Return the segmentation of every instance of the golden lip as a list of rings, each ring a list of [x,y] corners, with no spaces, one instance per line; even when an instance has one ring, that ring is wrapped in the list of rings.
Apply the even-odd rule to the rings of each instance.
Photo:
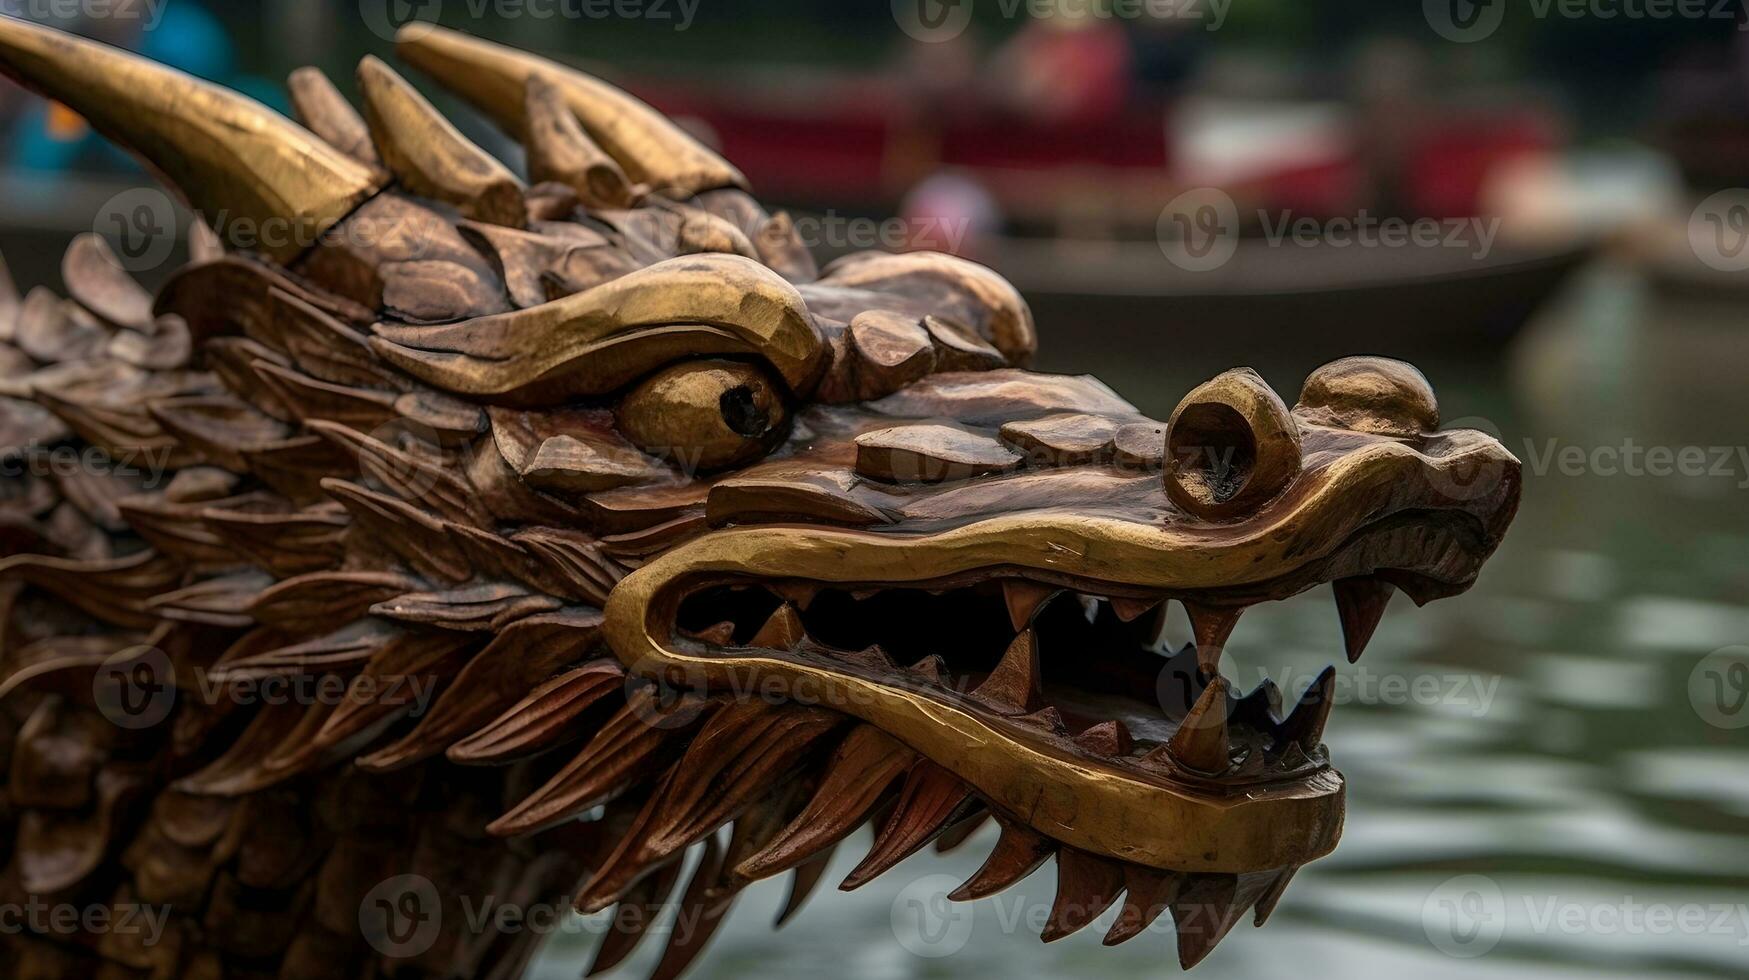
[[[1332,851],[1340,835],[1345,793],[1342,775],[1328,768],[1277,783],[1249,785],[1224,794],[1075,753],[1047,738],[977,712],[947,693],[890,685],[818,665],[755,652],[680,650],[671,636],[679,603],[702,581],[784,569],[778,577],[812,577],[824,581],[883,581],[897,586],[924,579],[924,565],[907,563],[918,542],[791,528],[726,530],[700,539],[626,577],[605,604],[605,637],[620,659],[643,676],[679,675],[717,688],[774,681],[787,689],[815,691],[815,700],[875,725],[957,775],[996,805],[1040,832],[1079,849],[1161,869],[1237,873],[1300,865]]]

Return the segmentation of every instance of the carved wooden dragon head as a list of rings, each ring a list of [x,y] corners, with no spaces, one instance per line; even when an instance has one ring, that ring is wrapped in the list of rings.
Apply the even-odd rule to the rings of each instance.
[[[95,235],[76,241],[64,265],[73,303],[39,292],[0,315],[0,449],[70,444],[163,454],[174,477],[157,485],[88,473],[20,476],[6,494],[3,692],[18,714],[12,809],[44,813],[43,772],[89,783],[120,757],[148,760],[133,811],[98,793],[73,809],[102,815],[68,860],[50,827],[21,820],[14,882],[33,895],[104,881],[138,895],[191,895],[183,953],[138,956],[176,976],[196,953],[231,963],[235,931],[212,926],[215,902],[317,924],[250,947],[243,959],[336,968],[310,933],[348,949],[343,882],[398,868],[356,841],[367,824],[426,876],[440,825],[477,857],[444,863],[452,889],[510,867],[513,878],[568,877],[584,910],[667,902],[687,848],[705,841],[709,853],[678,902],[714,923],[745,884],[795,868],[794,912],[840,840],[873,819],[876,842],[843,887],[865,883],[936,839],[955,843],[988,814],[1003,832],[987,863],[953,897],[986,897],[1057,857],[1059,886],[1044,938],[1071,934],[1122,899],[1108,944],[1135,937],[1166,909],[1179,918],[1181,962],[1194,965],[1253,907],[1262,922],[1297,868],[1336,846],[1345,787],[1321,743],[1335,674],[1328,670],[1295,707],[1270,682],[1239,696],[1219,674],[1221,650],[1242,609],[1332,582],[1351,659],[1359,655],[1394,590],[1420,603],[1466,590],[1505,532],[1518,502],[1519,464],[1487,435],[1439,429],[1434,393],[1409,365],[1352,357],[1314,372],[1292,409],[1253,372],[1235,369],[1192,391],[1165,423],[1146,418],[1096,379],[1030,373],[1034,323],[1018,292],[992,271],[945,254],[855,254],[818,270],[787,216],[766,213],[735,170],[639,101],[561,65],[430,26],[403,32],[400,55],[495,119],[526,147],[529,184],[465,139],[395,72],[374,58],[359,66],[362,117],[313,69],[292,76],[300,127],[238,96],[96,44],[3,18],[0,66],[147,159],[216,230],[154,298],[118,270]],[[94,708],[52,681],[141,663],[145,650],[173,664],[183,692],[171,721],[128,751],[65,720]],[[324,815],[328,856],[267,884],[191,826],[256,824],[270,800]],[[277,677],[334,681],[347,698],[248,706],[191,695],[196,674],[223,691]],[[412,953],[398,967],[467,976],[526,956],[463,937]],[[362,779],[398,786],[399,813],[349,821],[324,794]],[[1196,642],[1174,653],[1159,638],[1168,599],[1188,608]],[[101,745],[82,771],[42,748],[43,734]],[[683,970],[709,929],[672,944],[661,974]],[[410,678],[437,685],[427,709],[393,693]],[[612,966],[643,932],[610,937],[595,965]]]

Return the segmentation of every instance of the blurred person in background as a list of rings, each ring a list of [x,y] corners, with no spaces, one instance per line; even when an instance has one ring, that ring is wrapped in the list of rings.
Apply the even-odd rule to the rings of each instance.
[[[1130,94],[1134,68],[1133,53],[1124,27],[1107,12],[1097,12],[1086,7],[1066,6],[1048,16],[1031,18],[990,60],[982,79],[985,96],[997,110],[1043,122],[1100,120],[1115,117],[1124,107]]]

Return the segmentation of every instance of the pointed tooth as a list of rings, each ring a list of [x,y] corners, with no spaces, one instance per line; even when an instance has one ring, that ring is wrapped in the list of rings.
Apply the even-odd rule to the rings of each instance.
[[[1124,871],[1126,890],[1123,909],[1103,940],[1103,945],[1114,946],[1129,940],[1147,929],[1175,899],[1182,882],[1182,875],[1174,872],[1134,865],[1126,865]]]
[[[1161,704],[1171,713],[1188,712],[1205,690],[1210,676],[1199,667],[1194,644],[1186,643],[1182,649],[1167,659],[1156,682],[1156,688],[1162,699]]]
[[[873,645],[863,650],[854,652],[838,652],[835,657],[846,662],[860,665],[886,676],[898,674],[900,669],[887,652],[878,645]]]
[[[792,871],[789,891],[785,904],[776,917],[773,928],[781,928],[797,914],[822,881],[839,844],[834,843],[797,866]]]
[[[1177,925],[1180,962],[1183,969],[1190,970],[1205,958],[1252,907],[1274,878],[1274,872],[1240,874],[1188,874],[1172,905],[1174,919]]]
[[[1150,615],[1137,621],[1135,632],[1136,639],[1148,648],[1158,650],[1163,646],[1169,613],[1170,602],[1163,600],[1155,607]]]
[[[698,631],[682,631],[682,635],[690,639],[716,646],[727,646],[732,644],[736,627],[734,623],[729,621],[724,621]]]
[[[1371,576],[1336,580],[1332,585],[1344,636],[1345,647],[1350,664],[1357,662],[1375,631],[1387,605],[1395,590],[1391,584]]]
[[[1256,905],[1255,926],[1260,927],[1264,925],[1274,911],[1285,891],[1299,869],[1295,866],[1287,868],[1277,874],[1273,881],[1266,886]]]
[[[1119,719],[1113,719],[1088,728],[1075,737],[1076,744],[1084,750],[1103,758],[1115,758],[1128,755],[1133,747],[1133,739],[1125,723]]]
[[[1309,763],[1309,756],[1299,743],[1290,741],[1275,759],[1276,768],[1286,771],[1291,771]]]
[[[860,887],[891,868],[930,842],[946,828],[961,818],[972,801],[970,789],[954,774],[925,759],[920,761],[912,768],[901,791],[897,805],[878,834],[866,857],[845,879],[840,888],[847,891]]]
[[[526,84],[524,143],[527,153],[527,169],[531,180],[537,183],[552,181],[571,187],[587,208],[630,208],[638,196],[621,167],[587,135],[557,87],[545,77],[531,74]]]
[[[1109,601],[1114,612],[1120,620],[1127,623],[1132,622],[1146,614],[1158,608],[1165,600],[1159,598],[1149,599],[1137,599],[1125,597],[1113,597]]]
[[[720,703],[687,696],[669,712],[660,712],[654,688],[644,688],[632,694],[626,705],[605,723],[571,762],[542,787],[488,826],[488,831],[497,836],[518,836],[557,826],[660,773],[660,764],[672,755],[674,745],[682,744],[690,728]],[[659,714],[664,716],[660,725],[650,723]]]
[[[401,185],[413,193],[452,205],[469,218],[518,229],[526,224],[527,214],[522,183],[506,166],[466,138],[399,74],[375,56],[366,56],[358,65],[357,80],[364,103],[366,121],[380,156]]]
[[[1017,632],[1027,628],[1036,612],[1061,590],[1055,587],[1020,579],[1005,579],[1002,583],[1004,597],[1013,627]]]
[[[883,590],[879,588],[865,588],[853,590],[850,593],[852,599],[857,602],[862,602],[872,598],[880,594]]]
[[[934,849],[937,854],[948,854],[962,846],[986,824],[992,815],[987,809],[982,809],[971,816],[950,827],[935,841]]]
[[[748,186],[740,172],[655,109],[620,89],[562,64],[429,23],[404,27],[397,39],[397,54],[499,122],[508,132],[517,133],[524,129],[524,87],[530,75],[541,74],[557,86],[584,129],[619,163],[629,178],[682,199],[716,188]]]
[[[233,245],[249,244],[279,264],[289,264],[330,228],[385,185],[387,179],[254,100],[109,46],[8,16],[0,19],[0,70],[28,87],[69,107],[109,140],[144,157]],[[270,246],[262,241],[261,230],[285,226],[285,233]]]
[[[1239,607],[1212,607],[1186,601],[1184,605],[1191,620],[1199,665],[1204,672],[1210,674],[1218,673],[1222,654],[1230,636],[1243,610]]]
[[[933,654],[923,658],[909,668],[909,672],[931,683],[942,684],[947,676],[945,661],[938,655]]]
[[[1047,706],[1039,710],[1014,719],[1018,723],[1030,725],[1060,736],[1068,736],[1068,728],[1059,710],[1054,706]]]
[[[820,584],[797,580],[774,584],[770,587],[772,592],[786,600],[804,613],[822,590]]]
[[[577,900],[579,909],[588,914],[607,907],[654,867],[711,834],[766,793],[774,782],[789,779],[819,741],[837,727],[843,716],[825,710],[751,701],[728,704],[711,716],[648,801],[633,830],[622,839]]]
[[[1039,668],[1036,635],[1029,629],[1019,633],[1011,643],[999,663],[986,679],[971,693],[971,697],[988,705],[1021,713],[1028,713],[1039,709],[1042,698],[1039,682]]]
[[[813,796],[799,815],[760,851],[743,859],[734,872],[753,882],[799,866],[834,847],[863,823],[886,796],[889,789],[916,761],[916,754],[873,726],[864,724],[853,729],[836,749]]]
[[[1179,764],[1198,772],[1217,773],[1225,771],[1230,765],[1229,731],[1227,726],[1229,685],[1224,677],[1217,676],[1210,683],[1170,741],[1150,753],[1150,757],[1157,757],[1162,752]]]
[[[670,931],[668,944],[650,980],[676,980],[705,948],[728,912],[736,896],[713,894],[711,888],[722,868],[722,849],[715,834],[705,839],[704,853],[679,903],[676,924]]]
[[[1333,706],[1336,675],[1334,667],[1327,667],[1306,691],[1293,712],[1282,724],[1279,731],[1283,743],[1296,745],[1308,753],[1316,750],[1320,743]]]
[[[1028,876],[1040,867],[1057,849],[1056,843],[1024,826],[997,815],[1002,834],[981,868],[947,897],[954,901],[974,901],[997,893]]]
[[[677,857],[633,887],[615,909],[606,934],[597,948],[594,958],[584,975],[589,978],[604,973],[620,963],[637,948],[668,901],[676,884],[684,862]]]
[[[792,651],[806,635],[801,619],[795,607],[785,602],[773,613],[748,645],[754,648]]]
[[[1058,852],[1058,880],[1056,896],[1046,925],[1041,934],[1041,939],[1048,943],[1072,934],[1093,921],[1117,899],[1124,887],[1124,870],[1119,864],[1066,846]]]

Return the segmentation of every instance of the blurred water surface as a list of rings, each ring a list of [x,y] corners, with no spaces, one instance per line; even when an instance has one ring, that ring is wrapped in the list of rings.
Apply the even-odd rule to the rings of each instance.
[[[1347,832],[1336,854],[1301,871],[1268,928],[1240,927],[1195,973],[1202,980],[1250,980],[1262,976],[1369,978],[1743,978],[1749,969],[1749,731],[1749,716],[1706,708],[1703,658],[1749,639],[1749,460],[1736,448],[1748,443],[1749,306],[1740,297],[1664,297],[1616,267],[1592,269],[1509,349],[1422,360],[1448,419],[1491,427],[1527,465],[1524,503],[1511,535],[1471,593],[1417,610],[1398,596],[1361,664],[1345,665],[1328,589],[1248,611],[1233,638],[1226,672],[1247,689],[1263,670],[1296,692],[1326,663],[1341,663],[1343,682],[1327,741],[1350,786]],[[786,891],[782,881],[762,883],[743,898],[696,976],[867,980],[947,976],[1158,976],[1178,972],[1169,916],[1115,950],[1098,943],[1115,911],[1081,933],[1046,947],[1035,936],[1055,885],[1050,867],[1008,892],[972,905],[950,924],[969,933],[950,956],[916,955],[911,912],[973,872],[995,838],[989,828],[946,857],[926,851],[854,894],[822,892],[780,933],[768,929]],[[1091,369],[1161,419],[1193,384],[1234,363],[1254,363],[1289,401],[1309,367],[1290,353],[1222,350],[1220,340],[1166,322],[1156,351],[1099,350],[1097,325],[1046,325],[1043,363]],[[1707,449],[1709,474],[1687,477],[1627,473],[1634,446]],[[574,977],[588,961],[593,941],[588,924],[550,945],[537,976]],[[847,874],[867,845],[862,836],[841,847],[830,882]],[[654,964],[657,942],[612,975],[640,977]],[[1577,446],[1583,465],[1562,467],[1558,451]]]

